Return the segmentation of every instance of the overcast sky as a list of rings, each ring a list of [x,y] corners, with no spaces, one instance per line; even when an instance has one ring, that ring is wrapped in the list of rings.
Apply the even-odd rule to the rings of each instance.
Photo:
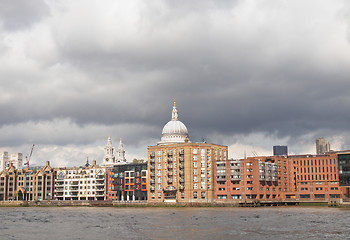
[[[245,151],[248,156],[255,152],[260,155],[272,155],[272,145],[288,145],[290,154],[315,153],[315,139],[322,136],[330,141],[332,150],[350,149],[350,2],[346,0],[306,0],[286,1],[264,0],[155,0],[151,1],[87,0],[0,0],[0,151],[20,152],[28,156],[32,144],[36,144],[32,158],[32,164],[41,165],[50,159],[52,166],[67,166],[82,165],[88,157],[102,163],[104,145],[109,135],[117,148],[119,138],[123,138],[128,160],[147,157],[147,146],[156,144],[159,140],[163,126],[170,120],[173,98],[177,101],[180,120],[188,127],[191,141],[205,141],[229,146],[229,156],[242,159]]]

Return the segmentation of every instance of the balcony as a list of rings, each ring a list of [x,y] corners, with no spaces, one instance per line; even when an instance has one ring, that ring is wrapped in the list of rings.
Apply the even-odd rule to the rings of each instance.
[[[150,169],[152,170],[156,170],[155,169],[154,165],[151,165]]]
[[[151,174],[151,177],[155,177],[155,173],[153,171]]]
[[[217,176],[217,181],[226,181],[226,176]]]
[[[169,171],[168,174],[168,176],[173,176],[173,172],[171,171]]]
[[[170,184],[174,183],[173,182],[173,180],[172,179],[168,179],[167,183],[168,182]]]
[[[236,181],[241,180],[241,176],[239,175],[231,175],[231,181]]]
[[[240,165],[236,166],[230,166],[230,169],[238,170],[239,169],[240,170],[241,169]]]
[[[151,189],[150,187],[151,191],[155,191],[155,187],[151,187]]]
[[[181,178],[180,181],[180,183],[184,183],[184,178]]]
[[[64,188],[62,187],[56,187],[55,190],[57,192],[63,192],[64,190]]]
[[[182,169],[184,168],[184,164],[180,164],[179,168],[180,166],[180,169]]]
[[[179,172],[181,177],[182,176],[184,175],[184,171],[182,170]]]
[[[153,180],[152,178],[151,183],[154,184],[155,182],[154,178]]]
[[[150,161],[151,163],[155,163],[155,159],[153,158],[151,158]]]
[[[184,190],[184,186],[182,185],[180,185],[179,189],[182,190]]]

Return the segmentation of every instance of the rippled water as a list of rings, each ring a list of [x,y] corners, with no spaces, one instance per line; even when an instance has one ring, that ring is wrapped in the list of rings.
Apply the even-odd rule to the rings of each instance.
[[[259,208],[121,208],[61,207],[57,208],[52,207],[48,208],[0,208],[0,239],[104,239],[230,239],[350,239],[350,211],[331,208],[303,208],[299,207]]]

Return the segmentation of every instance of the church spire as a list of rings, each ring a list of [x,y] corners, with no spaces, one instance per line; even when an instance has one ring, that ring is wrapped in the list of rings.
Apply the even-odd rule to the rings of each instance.
[[[174,104],[172,112],[172,121],[178,121],[178,112],[176,106],[176,102],[174,99]]]

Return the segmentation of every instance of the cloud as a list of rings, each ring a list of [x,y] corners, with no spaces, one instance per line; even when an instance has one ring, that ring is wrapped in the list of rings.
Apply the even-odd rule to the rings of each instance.
[[[130,156],[146,157],[146,147],[157,143],[162,127],[170,118],[173,98],[177,100],[180,118],[187,126],[192,141],[206,141],[228,145],[235,153],[240,148],[255,149],[264,154],[271,151],[273,144],[289,144],[291,152],[300,153],[314,150],[314,140],[321,136],[334,141],[334,145],[340,148],[347,146],[350,139],[348,124],[350,117],[348,107],[350,99],[346,90],[350,88],[349,75],[349,4],[345,1],[254,1],[250,0],[222,1],[130,1],[124,2],[108,0],[46,1],[21,1],[3,1],[0,6],[0,109],[3,114],[0,119],[1,143],[4,148],[22,151],[20,147],[34,142],[50,149],[58,148],[62,155],[54,150],[44,151],[40,161],[51,158],[76,163],[85,154],[77,155],[94,147],[101,149],[107,136],[112,135],[113,139],[123,138],[129,147]]]
[[[43,18],[49,15],[49,10],[47,6],[43,0],[33,0],[29,1],[23,0],[2,0],[0,3],[0,21],[5,29],[9,31],[24,30],[29,27],[34,23],[39,21]]]

